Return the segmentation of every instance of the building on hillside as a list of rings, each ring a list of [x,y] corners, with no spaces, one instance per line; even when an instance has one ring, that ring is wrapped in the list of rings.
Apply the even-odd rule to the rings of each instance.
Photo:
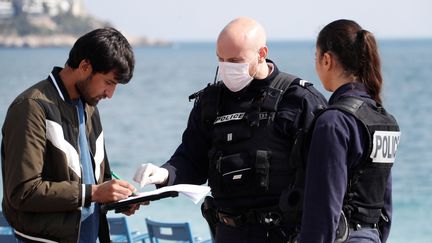
[[[0,18],[6,18],[23,14],[28,15],[41,15],[56,16],[62,14],[70,14],[74,16],[83,16],[87,14],[84,8],[83,0],[0,0]]]
[[[12,2],[12,0],[0,0],[0,18],[9,18],[13,16],[14,14],[14,10]]]

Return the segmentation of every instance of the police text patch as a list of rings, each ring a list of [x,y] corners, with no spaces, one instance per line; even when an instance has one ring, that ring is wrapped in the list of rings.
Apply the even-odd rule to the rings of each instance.
[[[373,145],[372,152],[370,156],[373,162],[378,163],[393,163],[395,159],[397,149],[400,139],[400,131],[375,131],[373,137]]]
[[[234,120],[242,120],[245,114],[244,112],[242,113],[235,113],[222,116],[216,118],[214,124],[225,122],[226,122]]]

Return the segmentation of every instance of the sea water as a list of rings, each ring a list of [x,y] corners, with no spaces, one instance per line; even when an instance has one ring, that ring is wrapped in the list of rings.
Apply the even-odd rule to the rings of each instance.
[[[178,43],[169,47],[148,47],[135,49],[136,65],[133,79],[126,85],[118,85],[113,98],[109,100],[102,100],[99,105],[103,125],[107,151],[112,169],[125,180],[131,181],[136,168],[142,163],[163,164],[172,154],[180,143],[193,102],[188,102],[188,96],[204,87],[213,81],[217,63],[214,43]],[[432,40],[381,40],[379,43],[384,75],[383,99],[385,108],[397,118],[401,129],[401,138],[393,170],[393,189],[394,215],[391,233],[388,243],[420,242],[431,242],[432,228],[429,224],[432,214],[432,149],[431,145],[432,137],[432,90]],[[9,104],[19,93],[34,83],[47,77],[53,66],[63,66],[68,56],[68,48],[43,49],[0,49],[0,124],[2,124]],[[194,234],[209,239],[208,227],[200,212],[200,203],[196,205],[182,195],[178,197],[151,202],[149,206],[142,206],[135,215],[128,217],[130,228],[145,232],[145,218],[168,222],[189,222]],[[328,98],[330,94],[324,91],[314,69],[314,44],[311,40],[303,42],[269,42],[269,58],[273,60],[281,70],[297,75],[313,83]],[[148,186],[140,190],[152,190],[153,186]],[[118,216],[110,211],[109,217]]]

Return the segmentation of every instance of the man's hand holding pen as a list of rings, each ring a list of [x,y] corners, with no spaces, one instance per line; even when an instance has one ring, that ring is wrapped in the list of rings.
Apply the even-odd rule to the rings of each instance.
[[[100,203],[107,203],[117,201],[128,198],[136,190],[134,186],[123,180],[113,179],[97,185],[92,185],[92,201]]]
[[[113,172],[111,172],[112,176],[116,178],[97,185],[92,185],[92,201],[100,203],[108,203],[117,201],[128,198],[129,196],[134,195],[137,189],[132,185],[126,181],[122,180]],[[128,210],[123,212],[127,216],[131,215],[135,213],[135,211],[139,209],[140,204],[133,204]]]

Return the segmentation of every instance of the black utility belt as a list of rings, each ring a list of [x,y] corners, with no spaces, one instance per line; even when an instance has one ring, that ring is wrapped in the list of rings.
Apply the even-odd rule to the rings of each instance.
[[[366,228],[377,228],[377,224],[369,223],[360,223],[350,222],[349,225],[350,230],[355,231]]]
[[[282,213],[278,211],[266,211],[250,210],[246,212],[236,213],[228,212],[228,210],[218,209],[216,212],[216,217],[218,221],[226,225],[233,227],[238,227],[250,224],[260,224],[269,226],[273,226],[280,225],[283,219]]]

